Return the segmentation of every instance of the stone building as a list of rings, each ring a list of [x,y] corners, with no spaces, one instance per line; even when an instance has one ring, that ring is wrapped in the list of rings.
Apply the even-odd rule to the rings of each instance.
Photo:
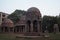
[[[32,7],[30,8],[26,11],[26,15],[22,16],[18,22],[16,23],[14,32],[26,33],[24,34],[29,35],[37,35],[41,33],[42,29],[41,30],[41,25],[42,19],[41,18],[41,14],[39,10],[40,9],[34,8],[36,7]]]
[[[2,20],[1,28],[0,26],[1,29],[1,32],[14,32],[14,23],[9,19],[5,18],[3,22]]]
[[[7,17],[9,14],[2,12],[0,12],[0,26],[2,22],[5,18],[7,18]]]
[[[14,25],[14,23],[9,19],[4,19],[6,20],[2,22],[2,26],[1,29],[2,27],[2,32],[8,32],[19,33],[23,33],[25,35],[40,35],[40,34],[42,30],[41,24],[42,26],[41,21],[42,23],[41,14],[38,8],[34,7],[29,8],[26,12],[26,14],[22,16],[18,22]]]

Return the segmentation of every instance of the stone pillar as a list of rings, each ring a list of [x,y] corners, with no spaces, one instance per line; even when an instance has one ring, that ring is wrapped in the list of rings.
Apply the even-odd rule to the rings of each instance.
[[[14,31],[14,26],[13,28],[13,33]]]
[[[24,26],[23,28],[23,33],[24,31]]]
[[[0,13],[0,25],[1,27],[2,19],[2,13]]]
[[[23,32],[23,26],[22,28],[22,34]]]
[[[39,21],[39,25],[38,23],[39,27],[39,31],[40,35],[43,35],[42,30],[42,26],[41,22],[43,21]]]
[[[10,27],[8,27],[8,32],[10,32]]]
[[[3,32],[5,32],[5,27],[3,27]]]
[[[4,32],[4,28],[2,26],[2,32]]]
[[[27,24],[25,24],[25,32],[27,32]]]
[[[59,29],[58,24],[54,24],[54,33],[58,33],[59,31]]]
[[[19,26],[18,28],[18,34],[19,32]]]
[[[31,23],[31,32],[33,32],[33,23]]]
[[[1,26],[0,28],[0,33],[1,31]]]
[[[24,31],[24,26],[23,28],[23,33]]]
[[[40,26],[38,21],[38,32],[40,32]]]
[[[22,26],[21,28],[21,33],[22,31]]]
[[[20,31],[20,26],[19,28],[19,33]]]
[[[25,25],[24,27],[24,34],[25,32]]]
[[[40,20],[39,22],[40,32],[42,32],[42,25]]]
[[[3,32],[2,27],[1,28],[1,32]]]

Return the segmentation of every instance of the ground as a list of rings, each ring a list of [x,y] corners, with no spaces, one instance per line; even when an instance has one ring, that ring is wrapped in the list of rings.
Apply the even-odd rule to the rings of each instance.
[[[2,33],[0,33],[0,40],[60,40],[60,33],[55,34],[53,33],[49,33],[50,37],[46,38],[47,37],[43,37],[31,38],[26,38],[28,37],[22,38],[17,38],[16,35],[21,35],[19,34],[8,33],[10,34]]]

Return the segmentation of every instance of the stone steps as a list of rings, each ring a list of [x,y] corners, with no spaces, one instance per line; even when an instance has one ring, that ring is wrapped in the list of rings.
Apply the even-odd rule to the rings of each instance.
[[[26,33],[25,36],[40,36],[40,34],[38,33]]]

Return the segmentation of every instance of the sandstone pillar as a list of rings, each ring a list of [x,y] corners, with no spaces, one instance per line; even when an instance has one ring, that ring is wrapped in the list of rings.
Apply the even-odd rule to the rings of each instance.
[[[33,23],[31,23],[31,32],[33,32]]]
[[[38,21],[38,32],[40,32],[40,26]]]
[[[14,31],[14,26],[13,28],[13,33]]]
[[[27,24],[25,24],[25,32],[27,32]]]
[[[10,27],[8,27],[8,32],[10,32]]]
[[[20,31],[20,26],[19,28],[19,33]]]
[[[1,26],[0,28],[0,33],[1,31]]]
[[[3,27],[3,32],[5,32],[5,27]]]
[[[23,33],[24,31],[24,26],[23,28]]]
[[[40,20],[39,22],[40,32],[42,32],[42,25]]]

